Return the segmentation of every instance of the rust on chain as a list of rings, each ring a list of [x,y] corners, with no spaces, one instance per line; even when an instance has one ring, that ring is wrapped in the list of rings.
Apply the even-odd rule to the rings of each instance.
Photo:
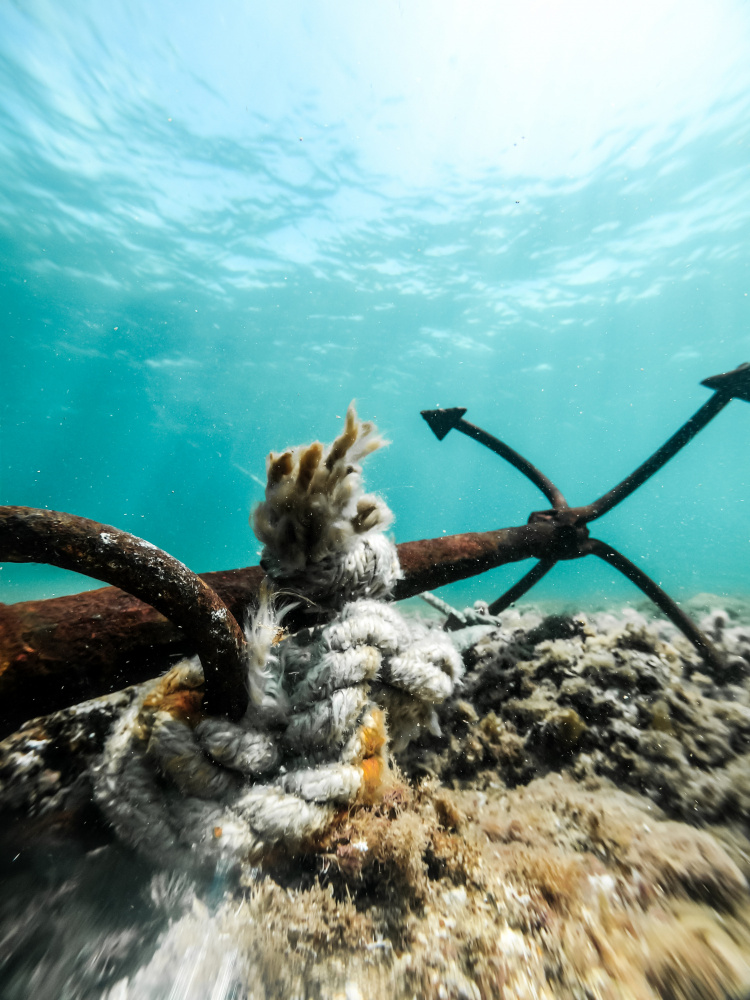
[[[21,507],[0,507],[0,561],[41,562],[80,572],[121,588],[67,598],[62,608],[46,608],[47,602],[29,602],[32,606],[3,606],[0,618],[0,690],[3,716],[36,715],[66,704],[129,684],[142,677],[143,667],[129,668],[138,651],[125,637],[140,632],[140,648],[160,636],[199,655],[206,680],[205,706],[208,711],[237,719],[245,713],[248,697],[245,679],[246,640],[234,616],[212,587],[172,556],[148,542],[110,526],[65,513]],[[111,628],[113,619],[119,619],[117,627]]]

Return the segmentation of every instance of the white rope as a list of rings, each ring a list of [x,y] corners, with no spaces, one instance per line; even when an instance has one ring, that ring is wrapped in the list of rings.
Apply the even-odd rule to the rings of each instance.
[[[319,443],[269,458],[266,500],[255,513],[256,532],[265,544],[263,563],[277,580],[293,580],[298,590],[318,601],[322,595],[341,612],[333,622],[284,638],[270,587],[263,585],[258,608],[247,621],[249,709],[238,723],[204,716],[199,688],[203,678],[197,661],[184,661],[163,678],[146,686],[110,736],[93,778],[97,802],[123,839],[158,861],[254,863],[275,844],[295,848],[327,827],[341,808],[374,795],[388,765],[388,745],[400,747],[425,728],[436,729],[435,705],[451,695],[462,674],[462,662],[447,637],[405,617],[382,601],[400,575],[395,546],[383,533],[392,518],[383,501],[363,493],[358,460],[382,444],[372,425],[359,422],[351,407],[343,434],[326,450]]]

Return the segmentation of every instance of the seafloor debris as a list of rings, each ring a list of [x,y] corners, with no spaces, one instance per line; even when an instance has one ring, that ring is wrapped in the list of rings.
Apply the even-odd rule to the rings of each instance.
[[[176,955],[195,955],[189,997],[206,996],[222,974],[245,996],[266,1000],[271,997],[508,998],[638,997],[703,998],[733,995],[750,984],[747,944],[750,898],[737,844],[665,819],[656,807],[600,783],[586,788],[556,774],[515,792],[450,792],[427,785],[415,796],[398,789],[375,811],[355,812],[346,828],[329,845],[329,877],[306,889],[283,890],[271,881],[251,887],[241,900],[226,900],[213,912],[194,906],[163,933],[152,959],[126,982],[122,981],[107,994],[109,1000],[159,997],[172,980]]]

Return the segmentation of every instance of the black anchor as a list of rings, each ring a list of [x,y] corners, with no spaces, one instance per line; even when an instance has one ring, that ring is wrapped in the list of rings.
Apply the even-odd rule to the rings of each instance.
[[[590,537],[587,524],[608,512],[644,483],[679,451],[734,398],[750,401],[750,363],[743,363],[732,371],[705,379],[701,384],[713,390],[713,396],[661,447],[629,476],[598,499],[585,506],[570,507],[559,489],[541,471],[502,441],[462,418],[467,409],[458,407],[425,411],[421,414],[441,441],[453,428],[471,437],[509,462],[537,486],[552,504],[551,509],[533,512],[528,519],[528,525],[545,524],[553,528],[551,535],[542,542],[542,557],[525,576],[488,606],[489,614],[497,615],[527,592],[561,560],[596,555],[618,570],[639,587],[693,644],[708,664],[721,673],[725,666],[723,657],[701,630],[649,576],[614,548],[601,540]]]

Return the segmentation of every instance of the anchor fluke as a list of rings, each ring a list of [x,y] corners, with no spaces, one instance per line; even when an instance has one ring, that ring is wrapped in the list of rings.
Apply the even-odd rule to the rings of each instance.
[[[707,378],[701,384],[732,398],[737,398],[750,402],[750,363],[743,363],[732,371]]]
[[[439,440],[443,440],[450,430],[457,426],[457,425],[467,411],[466,408],[454,407],[454,408],[427,410],[421,411],[421,416],[425,419],[436,436]]]

